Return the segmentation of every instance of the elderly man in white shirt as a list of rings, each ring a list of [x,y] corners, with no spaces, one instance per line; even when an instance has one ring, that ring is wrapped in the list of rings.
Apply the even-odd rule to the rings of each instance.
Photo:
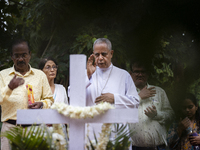
[[[114,66],[111,62],[112,57],[114,52],[112,49],[112,47],[111,43],[108,39],[104,38],[98,38],[94,43],[93,48],[93,52],[88,59],[87,66],[87,73],[90,84],[87,88],[86,93],[86,105],[89,106],[95,105],[101,102],[108,102],[112,104],[117,108],[134,108],[138,107],[139,103],[139,97],[134,84],[130,75],[127,71],[124,70]],[[90,132],[94,129],[97,136],[98,136],[98,132],[100,132],[101,126],[101,124],[90,124],[89,129],[90,127]],[[90,133],[90,137],[93,136],[93,132],[91,132]]]
[[[166,135],[167,131],[165,126],[167,121],[171,120],[173,115],[173,111],[168,100],[167,96],[165,92],[162,88],[155,86],[150,85],[147,83],[148,79],[148,71],[145,69],[148,69],[144,63],[140,62],[136,62],[132,64],[132,68],[131,75],[134,82],[137,88],[137,90],[139,94],[140,100],[140,104],[138,109],[139,121],[139,122],[134,124],[130,124],[130,128],[134,131],[135,131],[133,136],[132,137],[132,149],[135,150],[150,150],[161,149],[165,148],[166,140]]]

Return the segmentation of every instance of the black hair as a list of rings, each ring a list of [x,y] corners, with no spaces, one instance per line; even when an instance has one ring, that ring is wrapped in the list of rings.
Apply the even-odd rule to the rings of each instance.
[[[43,70],[44,66],[45,66],[46,62],[51,60],[52,61],[57,65],[58,65],[57,61],[51,57],[49,57],[41,59],[38,66],[40,70]]]
[[[184,100],[188,99],[191,100],[193,104],[197,107],[197,110],[195,114],[195,118],[197,122],[197,127],[199,127],[200,121],[200,111],[198,103],[198,99],[195,97],[196,96],[190,93],[186,93],[185,98]]]
[[[30,48],[28,41],[27,41],[23,39],[16,39],[12,41],[10,49],[10,53],[12,56],[13,52],[13,47],[17,45],[25,42],[26,43],[28,47],[29,53],[29,55],[31,51]]]
[[[141,67],[145,69],[147,74],[149,74],[151,70],[151,66],[150,65],[151,63],[147,61],[140,59],[142,60],[135,59],[131,61],[130,64],[130,70],[133,71],[133,67],[135,66],[140,68]]]
[[[192,101],[195,106],[198,106],[198,101],[194,95],[195,94],[188,93],[185,95],[185,99],[188,99]]]

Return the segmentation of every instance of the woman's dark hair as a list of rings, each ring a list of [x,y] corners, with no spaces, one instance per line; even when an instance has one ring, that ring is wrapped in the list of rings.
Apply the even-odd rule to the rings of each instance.
[[[196,99],[195,95],[191,94],[192,93],[188,93],[185,95],[185,99],[184,100],[188,99],[192,101],[193,103],[197,108],[196,115],[195,113],[195,118],[197,122],[197,127],[199,127],[200,123],[200,111],[198,101],[198,99]]]
[[[38,66],[40,70],[43,70],[44,66],[45,66],[46,62],[51,60],[52,61],[57,65],[58,65],[56,61],[56,60],[51,57],[49,57],[41,59]]]
[[[188,93],[185,95],[185,99],[190,99],[193,103],[194,104],[196,105],[194,106],[198,106],[198,101],[194,95],[190,93]]]

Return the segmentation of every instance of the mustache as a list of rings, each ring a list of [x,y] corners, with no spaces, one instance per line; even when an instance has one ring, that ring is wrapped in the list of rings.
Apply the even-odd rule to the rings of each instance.
[[[23,64],[27,64],[23,61],[19,61],[18,63],[17,61],[17,65]]]

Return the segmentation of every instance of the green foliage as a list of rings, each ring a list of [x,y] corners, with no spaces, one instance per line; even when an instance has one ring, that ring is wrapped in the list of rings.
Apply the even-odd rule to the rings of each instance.
[[[157,51],[154,55],[153,60],[152,58],[152,63],[154,70],[152,77],[156,79],[157,81],[157,85],[163,85],[168,85],[168,87],[174,86],[174,82],[175,83],[182,78],[185,71],[193,65],[195,64],[196,56],[195,51],[196,51],[194,43],[192,38],[190,34],[185,30],[178,26],[171,29],[167,28],[162,30],[160,34],[159,43],[160,43],[157,47]]]
[[[86,33],[81,34],[77,35],[77,37],[71,48],[71,51],[70,51],[73,55],[73,53],[76,54],[80,54],[85,53],[87,56],[91,54],[93,50],[92,49],[93,43],[93,39],[97,39],[94,37],[93,37],[90,35]]]
[[[108,150],[114,150],[112,149],[119,150],[125,150],[129,149],[130,144],[131,144],[130,140],[131,136],[135,133],[133,131],[129,130],[127,130],[127,128],[128,124],[125,125],[121,124],[114,124],[115,126],[115,131],[111,131],[116,134],[116,137],[112,140],[109,141],[107,147]]]
[[[11,67],[13,63],[10,56],[10,52],[8,52],[8,49],[1,49],[0,52],[1,59],[0,60],[0,70]]]
[[[130,138],[134,133],[133,131],[127,130],[127,128],[128,124],[124,125],[125,124],[114,124],[114,130],[112,131],[116,136],[115,135],[114,139],[110,139],[106,147],[106,150],[125,150],[129,149],[130,143],[131,145]],[[98,141],[95,134],[94,132],[95,144],[94,146],[94,142],[93,144],[89,138],[90,146],[91,147],[87,146],[87,148],[89,150],[95,150],[95,145],[99,144],[98,143]]]
[[[96,2],[85,1],[85,5],[81,5],[80,1],[76,1],[68,0],[70,1],[60,0],[24,0],[22,1],[18,0],[16,1],[9,1],[6,5],[6,1],[2,1],[2,6],[4,10],[8,12],[11,16],[7,16],[4,14],[2,14],[10,26],[9,31],[13,35],[9,35],[7,41],[11,42],[10,39],[21,37],[29,41],[30,47],[31,45],[32,57],[30,63],[33,67],[38,67],[38,63],[40,59],[46,57],[50,56],[54,58],[58,61],[59,68],[56,82],[62,84],[67,87],[68,83],[69,55],[72,54],[84,54],[88,56],[92,53],[93,49],[92,50],[93,43],[97,38],[101,37],[105,37],[110,39],[113,45],[114,52],[113,63],[118,66],[124,68],[125,64],[124,59],[126,59],[125,46],[123,42],[123,36],[118,23],[112,21],[109,18],[118,17],[116,13],[113,13],[106,10],[102,11],[102,9],[88,9],[91,8],[96,7],[98,3]],[[1,69],[11,66],[11,60],[8,65],[4,59],[10,60],[9,53],[5,52],[6,55],[3,60],[2,61],[3,66]],[[108,7],[107,3],[103,3],[100,5]],[[10,44],[7,44],[3,50],[8,48]],[[117,4],[115,5],[118,7],[121,5]],[[109,17],[108,14],[113,16]],[[98,6],[99,8],[102,6]]]
[[[168,96],[170,102],[175,112],[179,113],[178,110],[180,104],[184,98],[184,93],[189,91],[195,94],[199,97],[198,89],[199,89],[197,80],[199,75],[200,74],[196,73],[198,66],[198,61],[196,43],[194,38],[183,26],[178,25],[171,28],[164,28],[158,37],[159,44],[156,48],[156,52],[152,60],[152,69],[153,67],[152,73],[150,77],[151,79],[150,84],[152,83],[165,89]],[[190,87],[191,83],[194,84],[192,88]]]
[[[117,1],[111,0],[102,2],[86,0],[82,2],[74,0],[2,0],[0,3],[1,10],[0,51],[2,55],[0,55],[0,70],[12,66],[8,49],[11,40],[16,37],[22,37],[30,42],[32,52],[31,65],[37,68],[40,59],[48,56],[52,56],[58,61],[59,67],[57,81],[65,86],[68,86],[69,54],[86,54],[88,57],[92,52],[92,45],[95,39],[102,37],[106,37],[111,40],[113,46],[114,54],[112,61],[115,66],[126,69],[128,60],[143,54],[147,59],[151,59],[153,69],[151,79],[154,85],[170,88],[180,80],[185,71],[192,66],[197,59],[195,44],[196,41],[187,29],[189,27],[178,24],[173,26],[169,22],[169,20],[173,22],[175,16],[173,7],[174,3],[166,1],[164,6],[161,2],[156,3],[148,1]],[[195,21],[195,29],[199,29],[198,25]],[[187,7],[187,3],[183,3],[183,6]],[[198,35],[200,30],[196,30],[199,32],[193,32]],[[151,13],[147,16],[146,11]],[[185,9],[182,6],[179,10]],[[170,13],[167,16],[166,10]],[[183,13],[188,11],[179,11]],[[191,16],[195,14],[190,12]],[[167,7],[165,9],[159,9]]]
[[[160,65],[163,67],[159,68],[155,65],[154,66],[154,70],[157,72],[154,74],[152,74],[152,77],[157,79],[159,83],[163,83],[162,84],[167,82],[172,80],[169,80],[173,78],[173,71],[171,69],[171,64],[168,64],[164,62]],[[173,82],[170,83],[173,84]]]
[[[12,66],[12,61],[10,57],[10,54],[9,49],[11,41],[10,40],[16,35],[18,35],[17,19],[21,13],[19,12],[20,6],[18,5],[19,1],[20,0],[16,0],[15,2],[8,3],[8,1],[2,0],[0,2],[0,7],[1,11],[0,16],[0,53],[0,70],[7,68]]]
[[[191,84],[189,87],[187,92],[194,94],[198,101],[199,107],[200,105],[200,78],[196,80],[192,83]]]
[[[19,126],[16,126],[5,132],[0,135],[9,139],[12,150],[53,150],[57,148],[53,146],[52,139],[52,135],[48,130],[46,127],[36,126],[32,126],[29,128],[23,128]],[[115,133],[116,137],[115,137],[108,142],[106,150],[114,150],[112,149],[121,150],[126,150],[129,148],[130,144],[130,138],[133,134],[133,132],[128,130],[127,129],[128,124],[124,125],[115,124],[115,129],[111,132]],[[95,148],[89,139],[91,146],[90,144],[90,148],[88,147],[86,148],[91,149],[95,149]],[[96,137],[94,133],[94,135],[96,143],[97,145],[98,142]]]
[[[11,147],[12,150],[49,150],[53,150],[53,148],[51,148],[52,142],[52,138],[50,134],[49,136],[47,129],[43,129],[37,126],[33,126],[29,129],[27,128],[23,129],[22,127],[16,126],[18,127],[14,127],[2,134],[0,135],[9,139]]]

